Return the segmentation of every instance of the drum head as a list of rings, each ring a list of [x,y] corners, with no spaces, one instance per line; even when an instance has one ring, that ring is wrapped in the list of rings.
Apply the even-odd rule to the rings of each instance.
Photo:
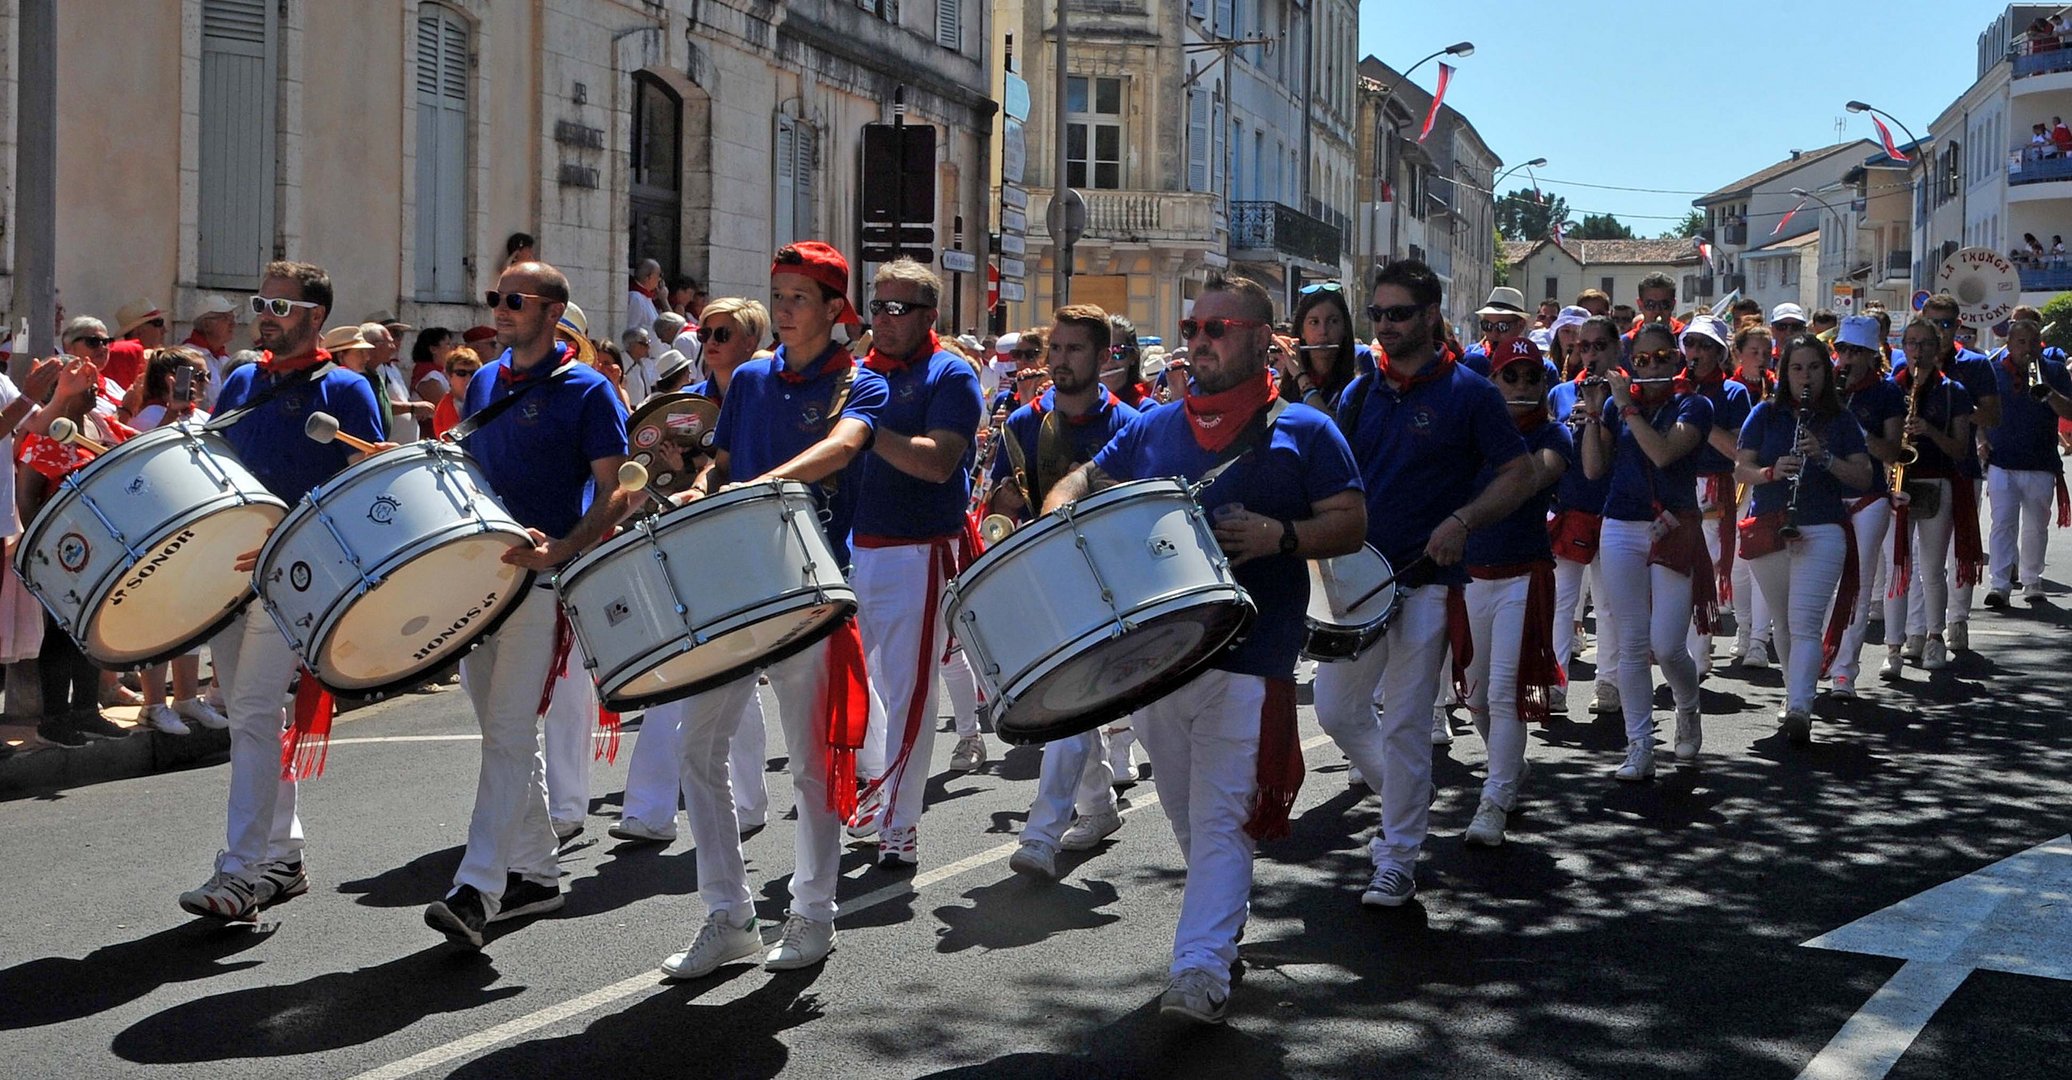
[[[1393,582],[1375,592],[1376,588],[1391,579],[1393,572],[1388,562],[1372,546],[1364,546],[1358,551],[1329,560],[1309,560],[1310,597],[1306,616],[1312,625],[1345,628],[1364,628],[1386,620],[1398,602],[1398,591]]]
[[[856,608],[849,600],[832,600],[786,611],[718,635],[684,652],[670,651],[644,672],[623,679],[600,694],[603,707],[623,712],[654,706],[712,689],[798,653],[828,637]]]
[[[285,515],[280,505],[253,502],[213,513],[170,533],[115,579],[108,595],[88,620],[83,648],[99,666],[115,669],[142,666],[185,653],[219,628],[251,599],[252,574],[233,569],[236,554],[256,550]]]
[[[651,487],[672,494],[688,489],[697,472],[697,463],[708,453],[703,442],[716,425],[720,404],[708,398],[690,393],[672,393],[651,399],[630,415],[627,427],[631,457],[649,470]]]
[[[347,601],[317,648],[315,672],[322,684],[338,692],[369,695],[405,688],[467,651],[514,609],[532,585],[532,572],[500,561],[516,541],[509,533],[473,533],[418,554],[390,572],[378,586]]]
[[[993,717],[996,734],[1007,744],[1037,744],[1076,735],[1123,716],[1186,684],[1250,624],[1255,609],[1248,603],[1196,604],[1138,621],[1133,632],[1098,642],[1040,676]]]

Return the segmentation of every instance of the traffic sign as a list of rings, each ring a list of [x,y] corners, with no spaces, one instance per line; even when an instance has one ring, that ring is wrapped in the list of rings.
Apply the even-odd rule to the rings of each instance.
[[[941,263],[944,269],[956,273],[971,273],[976,271],[977,259],[975,253],[959,250],[944,250],[941,254]]]
[[[1023,126],[1020,121],[1009,119],[1005,124],[1002,146],[1002,180],[1008,184],[1018,184],[1022,182],[1026,166],[1027,152]]]
[[[1010,208],[1003,208],[1002,215],[1002,231],[1025,235],[1028,230],[1028,223],[1026,211]]]
[[[1002,257],[999,262],[1000,272],[1004,278],[1018,280],[1026,278],[1026,268],[1023,260],[1010,257]]]
[[[999,295],[1002,300],[1012,302],[1022,302],[1025,298],[1025,292],[1023,284],[1017,281],[1003,281],[999,288]]]
[[[1011,233],[1003,233],[1000,238],[1000,254],[1019,257],[1026,254],[1027,248],[1025,239],[1021,234]]]
[[[1029,199],[1026,189],[1010,184],[1002,184],[1001,193],[1002,207],[1026,211],[1029,204]]]
[[[1061,195],[1052,200],[1046,212],[1047,229],[1054,245],[1061,248],[1071,248],[1083,234],[1087,224],[1087,208],[1083,198],[1076,189],[1065,188]]]

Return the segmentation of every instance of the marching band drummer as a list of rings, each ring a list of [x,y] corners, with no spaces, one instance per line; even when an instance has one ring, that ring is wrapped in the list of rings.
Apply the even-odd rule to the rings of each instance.
[[[855,760],[874,700],[862,668],[862,645],[853,623],[814,646],[764,669],[778,707],[792,777],[797,821],[790,905],[778,945],[765,951],[758,932],[726,770],[730,746],[748,696],[757,692],[754,674],[690,697],[681,728],[688,819],[696,847],[698,891],[708,913],[703,927],[688,948],[665,958],[659,967],[670,978],[699,978],[730,962],[760,955],[766,970],[800,969],[819,963],[833,950],[843,823],[854,806]],[[832,338],[835,325],[861,322],[846,296],[850,265],[837,251],[822,242],[799,242],[777,251],[771,270],[778,350],[768,359],[753,359],[735,368],[716,428],[713,459],[680,500],[698,499],[732,481],[792,480],[812,486],[825,501],[825,531],[839,563],[847,563],[861,467],[890,394],[884,375],[855,363],[850,351]]]
[[[889,400],[879,414],[868,454],[862,455],[853,528],[851,584],[858,594],[857,621],[874,698],[873,727],[883,748],[884,770],[877,780],[880,865],[916,865],[918,829],[936,729],[937,674],[949,634],[937,611],[944,587],[963,561],[971,478],[970,453],[983,408],[976,368],[942,346],[933,327],[942,287],[932,269],[904,257],[880,266],[873,276],[871,301],[872,346],[861,365],[885,378]]]
[[[535,545],[507,551],[503,561],[542,574],[496,630],[461,662],[461,680],[482,731],[480,770],[467,843],[451,892],[425,909],[425,922],[459,946],[480,949],[488,923],[555,910],[563,904],[541,744],[542,723],[562,678],[587,679],[572,654],[573,635],[551,589],[550,574],[602,539],[630,509],[633,496],[620,488],[616,472],[627,459],[626,413],[615,388],[592,367],[571,363],[571,349],[555,340],[556,326],[568,304],[568,281],[560,270],[536,260],[505,268],[488,300],[503,354],[471,380],[463,410],[471,417],[493,407],[506,411],[479,426],[463,443],[510,514],[531,533]]]
[[[646,842],[670,842],[678,836],[675,821],[680,793],[688,806],[694,796],[686,784],[681,762],[681,729],[687,710],[682,699],[647,708],[629,762],[620,820],[609,827],[607,834],[615,839]],[[758,343],[767,337],[770,322],[767,309],[758,301],[729,297],[710,300],[697,332],[709,376],[688,391],[723,403],[735,369],[749,360]],[[767,817],[766,759],[767,733],[760,692],[747,697],[728,758],[728,779],[739,830],[745,834],[765,825]],[[691,360],[672,349],[663,355],[656,373],[655,394],[675,392],[692,370]],[[656,449],[671,470],[683,469],[672,440],[663,440]]]
[[[1382,798],[1382,829],[1368,845],[1374,869],[1360,902],[1373,906],[1401,906],[1415,894],[1415,867],[1428,831],[1433,785],[1433,704],[1441,688],[1450,592],[1468,581],[1459,563],[1468,533],[1505,517],[1528,494],[1531,477],[1524,443],[1495,386],[1458,363],[1459,352],[1442,339],[1441,284],[1429,267],[1417,260],[1398,260],[1378,271],[1368,310],[1381,348],[1376,371],[1357,376],[1336,405],[1335,421],[1353,449],[1365,487],[1366,539],[1396,571],[1400,606],[1381,639],[1357,658],[1318,665],[1313,686],[1319,723]],[[1492,482],[1477,493],[1461,481],[1487,465],[1496,469]]]
[[[1905,628],[1904,646],[1892,647],[1880,676],[1896,681],[1903,671],[1898,657],[1918,656],[1924,670],[1939,670],[1948,666],[1948,649],[1943,636],[1948,618],[1952,577],[1971,581],[1984,567],[1973,488],[1961,470],[1972,449],[1973,400],[1962,384],[1947,374],[1944,366],[1958,358],[1954,335],[1926,316],[1915,316],[1902,333],[1902,347],[1909,364],[1895,379],[1911,403],[1901,432],[1918,456],[1906,469],[1894,518],[1892,577],[1885,604],[1888,641]],[[1953,546],[1957,568],[1954,576],[1948,567]]]
[[[1881,558],[1894,515],[1887,469],[1896,460],[1906,411],[1905,395],[1886,373],[1883,326],[1875,316],[1851,316],[1840,323],[1835,347],[1836,381],[1842,390],[1844,406],[1856,418],[1875,466],[1873,486],[1865,493],[1853,495],[1847,504],[1860,573],[1855,607],[1830,666],[1833,695],[1850,698],[1856,695],[1862,649],[1869,631],[1869,613],[1874,607],[1883,615],[1882,599],[1877,596]],[[1888,626],[1889,644],[1898,647],[1903,628]]]
[[[1572,465],[1575,447],[1566,426],[1551,422],[1547,406],[1548,372],[1537,345],[1518,337],[1491,357],[1492,375],[1528,448],[1532,493],[1506,517],[1468,535],[1463,555],[1470,579],[1465,588],[1465,612],[1473,645],[1467,667],[1467,707],[1489,753],[1488,772],[1478,808],[1463,838],[1470,844],[1497,846],[1503,842],[1508,814],[1514,810],[1524,776],[1528,719],[1545,720],[1554,696],[1565,681],[1552,645],[1553,621],[1568,618],[1555,607],[1552,547],[1546,523],[1555,483]],[[1495,479],[1495,466],[1485,465],[1474,486],[1484,488]]]
[[[1784,344],[1782,375],[1768,400],[1757,405],[1740,433],[1735,478],[1754,487],[1750,515],[1740,526],[1747,557],[1772,616],[1785,677],[1786,704],[1779,718],[1788,741],[1802,745],[1809,741],[1813,702],[1823,663],[1824,623],[1840,645],[1841,622],[1828,623],[1830,607],[1843,623],[1854,613],[1861,576],[1847,522],[1855,493],[1875,488],[1877,480],[1860,424],[1837,393],[1835,369],[1826,344],[1816,335],[1803,333]]]
[[[295,653],[260,603],[249,605],[209,642],[216,680],[222,688],[231,736],[226,845],[208,882],[179,896],[180,907],[202,917],[249,920],[262,908],[302,895],[308,888],[294,774],[284,760],[282,703],[300,665]],[[253,411],[220,432],[255,479],[290,506],[347,465],[353,451],[343,443],[320,444],[304,435],[305,420],[318,410],[336,417],[341,431],[373,442],[384,438],[373,388],[361,374],[333,365],[317,341],[333,300],[332,281],[323,269],[306,263],[279,261],[265,267],[260,292],[251,298],[262,362],[238,367],[227,376],[216,400],[219,417],[245,406]],[[246,572],[257,565],[257,550],[237,556],[237,568]]]
[[[1693,316],[1679,337],[1694,390],[1713,404],[1713,425],[1694,454],[1700,489],[1700,511],[1709,517],[1705,537],[1715,570],[1716,592],[1727,596],[1732,582],[1736,524],[1740,517],[1734,475],[1736,438],[1756,401],[1742,382],[1728,378],[1724,366],[1728,355],[1730,331],[1722,320],[1704,313]],[[1700,634],[1694,627],[1689,645],[1701,679],[1711,668],[1711,634]]]
[[[1183,403],[1154,408],[1135,419],[1088,464],[1057,481],[1044,499],[1045,512],[1123,480],[1176,476],[1197,479],[1226,459],[1235,461],[1197,496],[1214,520],[1217,540],[1258,608],[1258,618],[1243,643],[1221,654],[1207,671],[1135,714],[1159,793],[1187,869],[1167,992],[1160,999],[1160,1011],[1205,1023],[1221,1022],[1225,1014],[1238,935],[1246,919],[1255,840],[1282,834],[1303,772],[1295,723],[1294,668],[1305,630],[1308,558],[1326,558],[1357,551],[1366,527],[1361,481],[1345,441],[1323,414],[1294,404],[1279,409],[1265,348],[1272,339],[1272,300],[1257,282],[1211,275],[1180,328],[1194,359],[1195,388]]]
[[[1002,431],[1003,447],[993,460],[994,490],[989,504],[993,512],[1025,518],[1045,502],[1054,484],[1090,461],[1116,434],[1141,415],[1100,381],[1099,372],[1108,355],[1110,327],[1105,311],[1095,305],[1080,304],[1058,309],[1048,336],[1051,391],[1008,416]],[[1043,748],[1037,791],[1009,867],[1022,874],[1055,879],[1058,850],[1088,850],[1121,827],[1108,731],[1098,726],[1078,735],[1051,741]]]
[[[1555,562],[1555,621],[1553,629],[1555,656],[1563,672],[1568,672],[1582,622],[1582,603],[1586,571],[1597,603],[1595,690],[1590,709],[1597,713],[1621,712],[1616,676],[1617,624],[1602,607],[1602,562],[1599,556],[1603,506],[1609,493],[1610,476],[1588,477],[1578,462],[1562,472],[1555,492],[1554,511],[1548,523]],[[1586,316],[1575,328],[1575,341],[1563,351],[1581,358],[1576,376],[1555,387],[1548,397],[1555,417],[1576,434],[1585,415],[1578,407],[1578,397],[1586,381],[1602,378],[1621,348],[1618,324],[1607,315]],[[1553,711],[1566,712],[1566,688],[1556,696]]]
[[[1634,332],[1628,370],[1610,369],[1604,386],[1591,387],[1585,396],[1581,457],[1587,475],[1612,478],[1601,531],[1603,607],[1619,623],[1617,668],[1627,737],[1626,758],[1613,775],[1620,781],[1640,781],[1654,776],[1652,656],[1673,688],[1676,720],[1674,747],[1678,761],[1694,761],[1702,742],[1696,669],[1687,644],[1694,617],[1709,623],[1714,598],[1712,571],[1702,536],[1696,491],[1695,452],[1712,428],[1712,404],[1702,396],[1678,390],[1683,359],[1669,325],[1649,322]]]
[[[1987,485],[1991,503],[1990,560],[1991,583],[1984,603],[1989,607],[2002,607],[2018,583],[2027,603],[2043,603],[2042,568],[2053,509],[2061,527],[2072,523],[2072,501],[2068,501],[2061,458],[2056,452],[2058,419],[2072,417],[2072,387],[2063,361],[2043,355],[2040,323],[2020,318],[2009,329],[2005,356],[1994,367],[2002,410],[1998,424],[1986,433],[1991,448],[1987,464]]]

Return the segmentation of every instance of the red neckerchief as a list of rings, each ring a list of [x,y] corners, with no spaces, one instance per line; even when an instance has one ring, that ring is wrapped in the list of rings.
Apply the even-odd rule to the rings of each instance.
[[[1688,380],[1697,388],[1706,392],[1723,387],[1726,377],[1725,369],[1716,367],[1713,373],[1709,375],[1695,377]]]
[[[1416,386],[1433,381],[1451,372],[1460,357],[1450,347],[1442,345],[1436,348],[1434,362],[1415,375],[1403,376],[1394,372],[1386,351],[1376,352],[1376,365],[1378,374],[1389,381],[1399,395]]]
[[[1277,381],[1269,369],[1261,378],[1241,381],[1237,386],[1219,393],[1207,394],[1197,391],[1182,400],[1195,442],[1201,449],[1213,453],[1226,449],[1244,429],[1256,413],[1277,398]]]
[[[261,371],[270,377],[277,377],[299,371],[332,360],[331,353],[319,347],[306,354],[282,358],[269,351],[262,353]]]
[[[200,337],[198,330],[190,335],[183,344],[194,348],[211,357],[219,357],[223,355],[216,350]]]
[[[847,365],[854,361],[846,346],[832,341],[827,350],[812,362],[797,370],[793,370],[789,364],[789,350],[784,348],[785,358],[784,363],[773,365],[773,371],[780,380],[791,385],[798,385],[813,381],[835,364]]]
[[[893,357],[877,350],[874,339],[873,346],[862,362],[865,367],[888,377],[901,373],[917,363],[941,350],[939,335],[931,327],[927,340],[922,347],[905,357]]]
[[[637,280],[629,277],[629,291],[644,296],[652,302],[658,302],[657,294],[660,288],[651,289],[642,287]]]
[[[1868,368],[1861,379],[1845,387],[1845,392],[1852,396],[1870,388],[1879,380],[1879,372],[1874,368]]]
[[[1522,416],[1514,417],[1514,421],[1520,434],[1530,434],[1550,421],[1549,415],[1545,408],[1530,410]]]
[[[525,374],[519,374],[511,362],[507,351],[505,364],[498,370],[497,381],[501,384],[509,386],[519,385],[550,374],[564,363],[571,347],[565,343],[558,341],[553,345],[554,353],[550,360],[536,365]]]
[[[1751,383],[1745,374],[1745,367],[1737,365],[1733,375],[1734,379],[1742,384],[1753,393],[1758,393],[1767,397],[1774,385],[1774,371],[1766,368],[1761,374],[1761,386]]]

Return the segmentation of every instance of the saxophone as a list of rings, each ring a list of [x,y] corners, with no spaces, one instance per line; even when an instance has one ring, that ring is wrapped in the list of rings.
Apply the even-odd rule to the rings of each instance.
[[[1918,451],[1914,444],[1913,435],[1903,428],[1896,461],[1887,468],[1890,491],[1895,494],[1899,493],[1904,482],[1907,467],[1918,460]],[[1908,393],[1905,427],[1910,428],[1918,417],[1921,395],[1925,387],[1917,385]]]

